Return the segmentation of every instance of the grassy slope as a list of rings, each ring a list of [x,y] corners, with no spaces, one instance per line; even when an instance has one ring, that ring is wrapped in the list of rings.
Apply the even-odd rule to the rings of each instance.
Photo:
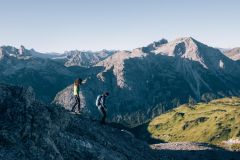
[[[234,137],[240,137],[240,98],[232,97],[234,98],[225,98],[211,101],[208,104],[200,103],[192,107],[189,107],[186,105],[181,106],[171,111],[159,116],[155,118],[149,123],[148,130],[152,135],[155,138],[171,142],[181,141],[185,141],[206,142],[215,144],[224,140],[227,140]]]

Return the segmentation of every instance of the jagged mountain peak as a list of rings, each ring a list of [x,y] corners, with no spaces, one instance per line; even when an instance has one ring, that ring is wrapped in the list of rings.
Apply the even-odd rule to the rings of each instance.
[[[31,56],[31,50],[28,50],[22,45],[18,48],[11,46],[1,46],[0,48],[2,57],[3,55],[6,56],[16,57],[18,58],[27,57]]]
[[[66,58],[65,66],[83,66],[87,67],[91,66],[108,57],[115,53],[115,51],[103,50],[95,52],[91,51],[84,51],[74,50],[72,51],[68,51],[63,54],[64,58],[65,56]]]
[[[225,56],[217,49],[208,46],[198,41],[191,37],[181,37],[183,38],[179,38],[161,46],[154,51],[155,54],[159,54],[163,55],[168,56],[178,57],[182,59],[186,59],[200,63],[204,68],[215,68],[213,69],[219,68],[223,68],[223,63],[229,63],[229,59]]]
[[[163,45],[155,50],[154,52],[157,54],[160,54],[170,56],[180,56],[184,58],[189,58],[193,60],[196,60],[197,58],[196,56],[198,48],[195,40],[191,37],[182,37],[184,38],[179,38]]]

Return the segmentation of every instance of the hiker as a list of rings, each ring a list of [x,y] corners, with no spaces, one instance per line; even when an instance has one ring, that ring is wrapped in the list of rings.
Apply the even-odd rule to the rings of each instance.
[[[106,121],[106,114],[107,110],[105,104],[105,100],[108,95],[109,97],[109,93],[108,92],[104,92],[103,94],[98,96],[96,100],[96,105],[98,108],[98,109],[102,115],[101,124],[106,124],[105,119]]]
[[[82,79],[79,78],[75,80],[74,83],[74,87],[73,91],[75,99],[75,103],[72,108],[71,110],[73,113],[77,104],[78,107],[78,112],[80,112],[80,101],[79,92],[80,84],[82,83]]]

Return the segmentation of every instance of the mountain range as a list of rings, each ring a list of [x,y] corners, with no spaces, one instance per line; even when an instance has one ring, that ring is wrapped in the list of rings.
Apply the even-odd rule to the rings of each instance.
[[[207,102],[213,99],[228,96],[236,96],[240,95],[240,65],[236,58],[231,58],[239,54],[238,49],[227,50],[229,49],[220,50],[206,45],[198,41],[191,37],[183,37],[169,42],[165,39],[154,42],[144,47],[137,48],[130,51],[125,50],[119,51],[112,51],[104,50],[95,52],[91,51],[67,51],[61,54],[57,53],[42,53],[38,52],[33,49],[28,50],[22,45],[19,49],[11,46],[4,46],[0,47],[0,82],[9,83],[18,85],[31,86],[36,93],[37,98],[46,102],[51,102],[54,98],[54,103],[59,104],[69,110],[74,102],[74,98],[72,94],[72,82],[79,77],[84,79],[86,83],[81,86],[81,96],[85,114],[96,118],[97,112],[95,105],[95,98],[104,91],[108,91],[110,95],[108,102],[108,120],[116,122],[120,122],[126,125],[135,126],[149,120],[162,113],[183,103],[204,101]]]
[[[42,53],[38,52],[33,49],[28,50],[23,46],[19,46],[21,47],[17,48],[10,46],[4,46],[0,47],[0,59],[5,56],[18,58],[19,59],[26,59],[35,58],[48,59],[59,62],[68,67],[71,66],[91,67],[93,65],[113,54],[117,51],[108,50],[104,50],[93,52],[95,51],[80,51],[78,50],[66,51],[63,53]]]
[[[94,105],[95,99],[97,95],[104,91],[109,91],[110,95],[108,107],[109,118],[111,121],[120,122],[126,125],[133,126],[140,124],[162,113],[183,103],[204,101],[207,102],[215,98],[235,95],[236,96],[240,95],[240,66],[238,62],[231,59],[224,55],[220,50],[206,45],[190,37],[180,38],[170,42],[164,39],[153,43],[145,47],[137,48],[130,51],[119,51],[96,64],[95,67],[102,67],[103,70],[96,75],[89,76],[86,83],[81,88],[82,106],[86,106],[84,112],[91,116],[95,116],[97,111]],[[72,93],[72,84],[56,96],[54,102],[70,109],[74,101]]]

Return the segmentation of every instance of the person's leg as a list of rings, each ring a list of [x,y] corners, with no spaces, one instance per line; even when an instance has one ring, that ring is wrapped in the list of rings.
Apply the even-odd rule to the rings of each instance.
[[[73,112],[74,111],[77,104],[77,96],[75,96],[75,103],[72,108],[71,111]]]
[[[101,122],[103,124],[107,123],[105,122],[106,118],[106,112],[104,108],[105,107],[101,107],[102,117],[103,115]]]
[[[99,104],[97,107],[102,117],[102,115],[101,106]]]
[[[100,105],[99,104],[98,109],[101,115],[101,121],[100,122],[102,123],[103,112],[102,111],[102,106]]]
[[[77,97],[78,110],[80,113],[81,108],[80,107],[80,97]]]

